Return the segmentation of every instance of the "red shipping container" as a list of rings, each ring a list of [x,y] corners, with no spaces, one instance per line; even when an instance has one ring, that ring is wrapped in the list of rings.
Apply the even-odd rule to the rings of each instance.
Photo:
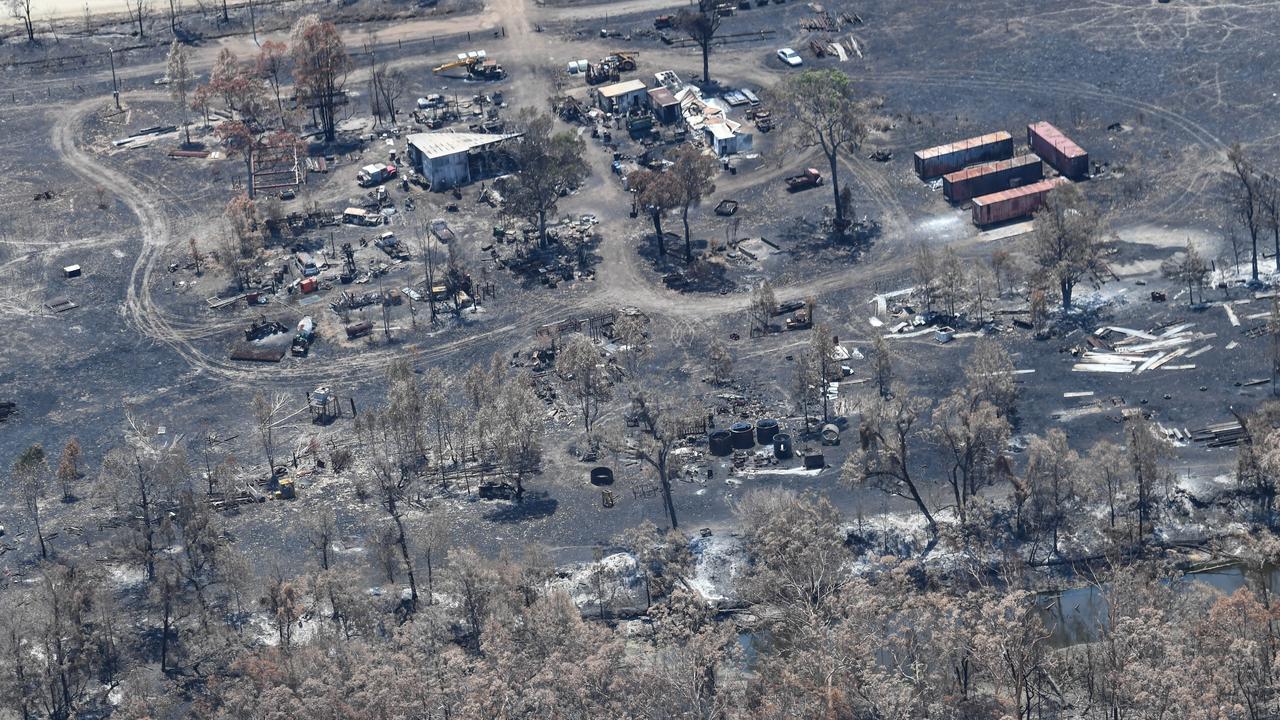
[[[916,173],[923,179],[938,177],[965,167],[971,164],[1011,158],[1013,154],[1013,142],[1011,134],[1005,130],[915,152],[913,160]]]
[[[305,294],[313,292],[317,289],[317,283],[316,278],[310,277],[301,281],[300,286],[301,292]]]
[[[972,198],[1032,183],[1044,179],[1041,159],[1033,153],[1005,160],[974,166],[943,176],[943,196],[949,201],[958,203],[966,201]]]
[[[1043,121],[1027,125],[1027,141],[1032,150],[1063,176],[1076,180],[1080,179],[1088,175],[1089,165],[1089,154],[1050,123]]]
[[[973,200],[972,215],[973,222],[977,225],[987,225],[1030,215],[1040,209],[1048,192],[1057,186],[1070,182],[1064,178],[1059,177],[1016,188],[978,197]]]

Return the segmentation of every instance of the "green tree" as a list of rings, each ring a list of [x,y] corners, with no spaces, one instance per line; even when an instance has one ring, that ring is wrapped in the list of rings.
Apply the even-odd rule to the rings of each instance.
[[[1084,195],[1078,186],[1067,183],[1052,190],[1046,195],[1044,207],[1034,216],[1031,253],[1035,262],[1047,280],[1055,282],[1061,296],[1063,313],[1071,309],[1073,291],[1078,282],[1101,267],[1101,259],[1106,246],[1105,225],[1101,213]]]
[[[292,32],[292,53],[295,87],[300,103],[314,109],[326,143],[336,140],[337,107],[344,94],[345,82],[352,64],[340,35],[333,22],[323,21],[316,15],[308,15],[297,19]]]
[[[699,204],[703,198],[715,191],[714,179],[718,171],[718,164],[715,158],[690,145],[685,145],[676,150],[672,155],[673,165],[666,171],[671,174],[674,187],[676,206],[680,209],[684,232],[685,256],[686,263],[693,260],[689,221],[689,210]]]
[[[519,172],[502,179],[498,185],[504,199],[504,209],[512,214],[536,221],[540,243],[544,248],[547,244],[547,217],[555,213],[559,198],[574,188],[589,176],[590,171],[584,158],[585,142],[570,131],[554,132],[554,119],[547,113],[522,112],[518,125],[524,133],[512,150],[513,161]]]
[[[871,115],[879,105],[879,100],[860,95],[846,74],[835,69],[805,70],[797,75],[788,76],[781,84],[776,94],[776,105],[786,121],[785,128],[790,143],[798,150],[820,149],[828,164],[834,203],[837,230],[846,228],[845,204],[841,200],[839,158],[859,148],[868,134]]]

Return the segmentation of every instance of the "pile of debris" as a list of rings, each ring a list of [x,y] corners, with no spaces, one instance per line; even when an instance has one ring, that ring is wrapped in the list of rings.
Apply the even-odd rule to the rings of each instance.
[[[1187,370],[1196,368],[1195,364],[1170,364],[1173,360],[1193,358],[1213,348],[1211,344],[1193,350],[1190,345],[1215,338],[1217,333],[1197,333],[1190,330],[1196,323],[1186,323],[1166,328],[1158,334],[1118,327],[1104,327],[1085,338],[1086,346],[1075,353],[1080,361],[1073,365],[1072,370],[1078,372],[1128,373],[1139,374],[1151,370]]]
[[[1245,429],[1237,419],[1227,422],[1211,425],[1197,430],[1190,433],[1191,439],[1197,442],[1206,443],[1209,448],[1233,447],[1238,445],[1246,439]]]

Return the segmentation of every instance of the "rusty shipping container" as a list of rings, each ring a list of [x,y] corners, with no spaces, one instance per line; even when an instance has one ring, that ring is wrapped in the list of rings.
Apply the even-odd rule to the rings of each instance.
[[[981,196],[1029,184],[1043,179],[1043,169],[1041,160],[1037,155],[1029,154],[1005,160],[974,166],[943,176],[943,196],[949,201],[959,203]]]
[[[1059,177],[1016,188],[978,197],[973,199],[972,218],[976,225],[988,225],[1016,218],[1029,216],[1038,210],[1043,204],[1045,195],[1054,188],[1069,181]]]
[[[1050,123],[1043,121],[1027,125],[1027,141],[1032,150],[1063,176],[1076,180],[1083,178],[1089,173],[1089,154]]]
[[[1011,158],[1013,154],[1013,142],[1011,134],[1005,130],[915,152],[914,157],[915,170],[922,179],[938,177],[961,169],[968,165]]]

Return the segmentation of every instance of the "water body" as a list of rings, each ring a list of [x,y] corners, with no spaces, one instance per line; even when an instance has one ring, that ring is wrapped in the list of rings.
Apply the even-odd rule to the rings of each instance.
[[[1099,628],[1106,628],[1109,624],[1109,607],[1101,589],[1094,586],[1086,586],[1044,596],[1042,606],[1045,624],[1052,633],[1051,642],[1055,647],[1064,647],[1099,640]],[[1265,583],[1268,591],[1274,594],[1280,587],[1280,567],[1267,567],[1261,575],[1242,564],[1231,564],[1188,573],[1174,582],[1188,588],[1206,585],[1224,594],[1230,594],[1243,587],[1257,587],[1260,580]]]

